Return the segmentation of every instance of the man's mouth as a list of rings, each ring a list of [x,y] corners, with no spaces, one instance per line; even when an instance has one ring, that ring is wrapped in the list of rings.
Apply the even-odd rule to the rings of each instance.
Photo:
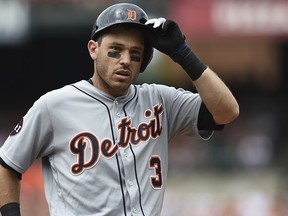
[[[126,70],[117,70],[115,73],[116,76],[121,79],[128,79],[126,78],[130,77],[130,71]]]
[[[129,76],[130,75],[130,71],[129,70],[119,69],[121,70],[117,70],[115,73],[118,75],[125,76]]]

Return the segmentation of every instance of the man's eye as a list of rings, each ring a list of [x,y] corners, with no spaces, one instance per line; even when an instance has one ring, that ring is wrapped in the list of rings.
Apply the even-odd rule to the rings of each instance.
[[[120,51],[120,48],[118,47],[111,47],[111,50],[114,51]]]
[[[132,50],[131,55],[137,56],[141,56],[141,53],[138,51],[133,51]]]
[[[141,60],[141,52],[137,51],[132,51],[131,54],[131,60],[136,62],[140,62]]]
[[[131,61],[140,62],[141,61],[141,57],[138,55],[132,55],[131,57]]]

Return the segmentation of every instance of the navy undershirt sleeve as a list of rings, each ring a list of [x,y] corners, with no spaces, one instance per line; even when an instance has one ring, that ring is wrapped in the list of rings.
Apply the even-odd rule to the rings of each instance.
[[[221,124],[221,125],[215,123],[215,122],[212,115],[208,110],[204,103],[202,102],[199,112],[198,116],[198,120],[197,124],[198,130],[223,130],[225,125]]]

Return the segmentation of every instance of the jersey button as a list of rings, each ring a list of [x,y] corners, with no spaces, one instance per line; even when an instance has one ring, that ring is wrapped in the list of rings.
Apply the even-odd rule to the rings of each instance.
[[[119,113],[115,114],[119,117],[122,115]]]
[[[128,180],[128,184],[129,186],[133,186],[133,181],[132,180]]]
[[[123,157],[123,159],[127,161],[128,163],[130,160],[129,156],[127,152],[124,152]]]
[[[133,215],[137,215],[138,213],[138,211],[135,207],[134,209],[133,207],[132,212]]]

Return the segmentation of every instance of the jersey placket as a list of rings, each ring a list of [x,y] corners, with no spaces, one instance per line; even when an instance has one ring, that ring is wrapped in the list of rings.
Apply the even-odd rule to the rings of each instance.
[[[142,215],[141,213],[139,201],[139,195],[137,183],[135,175],[134,160],[133,154],[131,149],[130,148],[130,142],[129,145],[125,148],[120,147],[118,152],[120,157],[122,167],[121,168],[123,174],[123,182],[125,182],[124,186],[128,192],[129,200],[130,201],[126,203],[131,205],[128,207],[131,211],[131,215]],[[114,102],[113,112],[114,116],[114,121],[116,129],[115,132],[116,141],[118,144],[119,137],[118,124],[120,123],[121,119],[127,117],[123,111],[122,107],[124,105],[116,100]]]
[[[141,214],[140,214],[139,197],[139,193],[136,179],[135,175],[134,164],[134,160],[133,155],[131,151],[129,146],[121,151],[120,151],[122,162],[123,162],[124,178],[127,190],[129,195],[130,201],[130,208],[133,216],[134,215],[143,215]]]

